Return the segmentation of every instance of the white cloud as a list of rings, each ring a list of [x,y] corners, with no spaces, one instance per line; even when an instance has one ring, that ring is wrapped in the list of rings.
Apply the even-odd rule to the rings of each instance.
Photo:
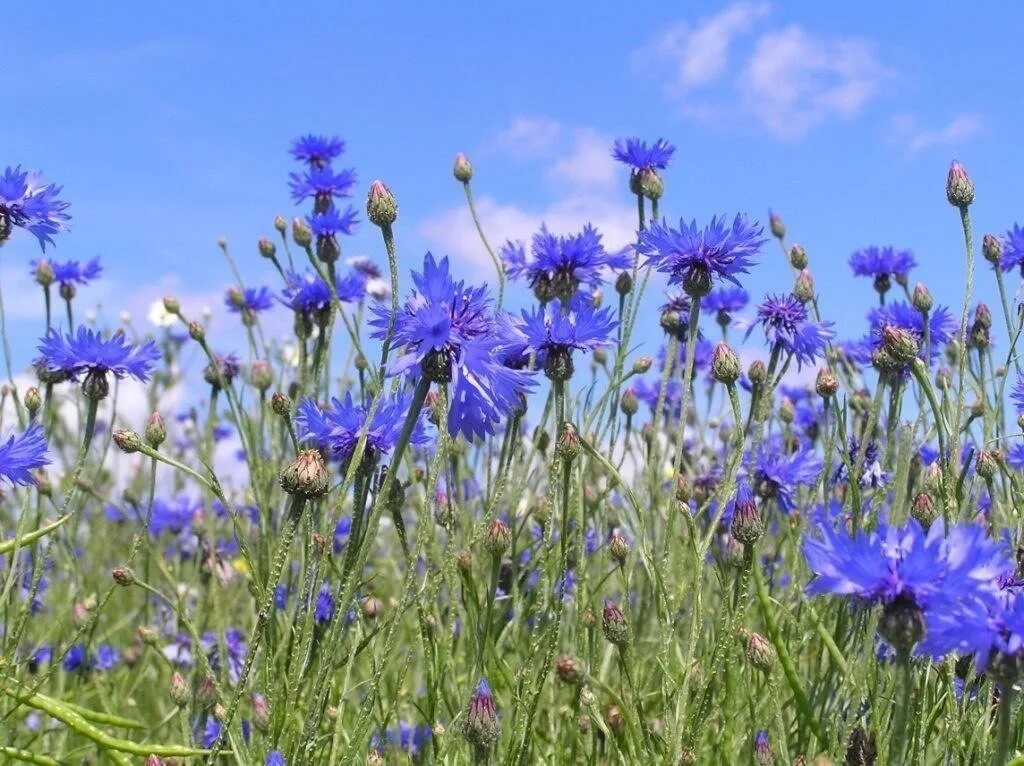
[[[859,115],[868,103],[877,97],[892,73],[880,62],[874,45],[866,40],[845,37],[831,38],[816,35],[796,23],[783,28],[766,29],[762,20],[770,13],[768,4],[743,2],[733,5],[692,27],[682,22],[656,38],[638,53],[638,61],[668,64],[674,79],[666,95],[678,103],[682,117],[706,123],[739,124],[751,117],[764,130],[782,140],[800,139],[813,129],[831,120],[849,120]]]
[[[721,76],[727,70],[730,48],[735,38],[749,30],[757,20],[766,16],[770,9],[767,3],[740,2],[693,26],[686,22],[679,22],[654,39],[636,58],[641,62],[659,59],[670,61],[675,71],[675,83],[678,88],[684,89],[707,84]]]
[[[521,116],[516,118],[508,128],[497,135],[495,141],[497,148],[520,157],[534,157],[548,152],[562,134],[563,126],[558,122],[549,118]]]
[[[571,148],[555,162],[548,175],[554,181],[560,183],[566,182],[583,187],[611,187],[617,180],[621,181],[623,176],[617,163],[611,153],[612,140],[589,128],[581,128],[573,131],[573,142]]]
[[[951,146],[955,147],[980,134],[984,129],[983,122],[979,114],[963,114],[955,116],[946,124],[937,128],[923,128],[913,116],[904,114],[893,118],[893,126],[905,141],[907,148],[912,154],[938,147]]]

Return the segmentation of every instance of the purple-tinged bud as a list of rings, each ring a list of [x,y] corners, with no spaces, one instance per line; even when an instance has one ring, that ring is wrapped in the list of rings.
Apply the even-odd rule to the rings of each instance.
[[[291,414],[292,406],[292,400],[285,394],[279,391],[271,396],[270,402],[271,410],[277,415],[281,417],[286,417]]]
[[[46,259],[41,259],[36,265],[34,274],[36,282],[45,288],[53,284],[55,280],[55,275],[51,263]]]
[[[246,308],[246,298],[244,292],[237,286],[232,285],[227,289],[227,298],[231,305],[237,308]]]
[[[198,706],[204,709],[208,709],[217,704],[219,697],[213,678],[210,676],[203,676],[200,680],[197,688],[195,692],[195,700]]]
[[[767,369],[763,361],[759,360],[754,360],[750,365],[748,369],[748,377],[752,385],[757,386],[763,385],[767,380]]]
[[[585,667],[581,661],[575,657],[563,656],[558,659],[555,664],[556,675],[562,682],[575,685],[581,682],[585,675]]]
[[[606,349],[602,348],[595,348],[591,354],[594,364],[602,366],[608,362],[608,354]]]
[[[582,449],[578,432],[576,426],[572,423],[566,420],[561,426],[556,447],[556,457],[570,465],[579,455]]]
[[[791,398],[787,396],[782,396],[779,403],[778,414],[779,420],[786,425],[792,424],[795,418],[795,407]]]
[[[717,344],[713,352],[711,366],[713,378],[727,386],[732,386],[738,379],[741,373],[741,365],[738,355],[726,343],[722,342]]]
[[[265,392],[273,384],[274,376],[274,371],[270,361],[260,359],[253,362],[250,369],[250,379],[254,387],[261,392]]]
[[[641,356],[634,362],[633,369],[634,374],[644,374],[650,370],[653,364],[653,359],[649,356]]]
[[[767,732],[762,730],[757,733],[754,741],[753,754],[753,759],[756,766],[775,766],[775,758],[771,746]]]
[[[953,161],[950,167],[947,178],[947,198],[950,204],[962,210],[973,204],[975,197],[975,190],[972,182],[963,166],[957,161]]]
[[[116,446],[123,452],[129,454],[139,452],[143,446],[142,440],[136,432],[130,429],[117,429],[112,433],[112,438]]]
[[[737,490],[734,511],[730,529],[732,537],[743,545],[752,545],[764,534],[765,526],[757,507],[756,501],[746,483],[741,483]]]
[[[266,238],[260,238],[258,241],[258,251],[261,256],[268,259],[273,259],[276,255],[276,246],[272,241]]]
[[[264,695],[258,693],[254,693],[252,699],[252,719],[254,727],[259,731],[264,733],[269,730],[270,718],[270,710]]]
[[[149,646],[155,646],[159,639],[159,635],[156,630],[148,626],[140,625],[137,629],[137,634],[142,644]]]
[[[162,758],[155,754],[150,754],[146,760],[145,766],[165,766],[165,762]]]
[[[24,405],[30,417],[34,417],[40,409],[42,402],[40,392],[37,387],[33,386],[27,389],[24,396]]]
[[[631,387],[627,387],[623,393],[620,402],[620,408],[623,413],[628,416],[635,415],[639,408],[639,401],[635,389]]]
[[[473,168],[468,158],[463,153],[458,153],[454,159],[453,173],[456,180],[464,184],[468,183],[471,179],[473,175]]]
[[[625,296],[631,293],[633,288],[633,280],[631,274],[626,271],[621,271],[617,277],[615,283],[616,292],[621,296]]]
[[[987,304],[980,302],[975,309],[975,322],[987,329],[991,329],[993,322],[992,314]]]
[[[942,392],[950,389],[952,382],[952,375],[950,370],[945,367],[940,367],[936,372],[935,378],[936,388]]]
[[[460,552],[456,559],[456,563],[459,570],[467,573],[470,571],[472,564],[472,553],[467,549]]]
[[[287,231],[287,222],[286,218],[282,215],[279,214],[275,216],[273,224],[274,228],[282,235]]]
[[[510,548],[512,539],[511,532],[507,524],[501,518],[495,518],[490,523],[485,531],[484,538],[484,546],[492,555],[500,558]]]
[[[205,342],[205,329],[202,324],[196,321],[190,321],[188,324],[188,334],[191,339],[198,342]]]
[[[999,469],[1000,462],[1002,461],[1002,453],[998,450],[980,450],[976,460],[976,470],[979,476],[986,481],[991,479],[995,476]]]
[[[1002,259],[1003,249],[1001,240],[997,237],[991,234],[985,234],[982,241],[982,252],[985,260],[994,265],[999,265]]]
[[[762,635],[752,631],[746,638],[745,655],[748,662],[753,668],[767,673],[771,671],[777,661],[777,653],[772,644]]]
[[[144,433],[144,437],[147,444],[154,449],[159,448],[166,439],[167,434],[164,422],[159,412],[154,411],[148,420]]]
[[[904,363],[908,363],[916,359],[919,351],[919,344],[917,340],[907,329],[894,325],[886,325],[882,331],[882,347],[894,360]]]
[[[620,565],[624,564],[628,555],[630,547],[628,542],[624,536],[619,533],[615,533],[611,538],[609,545],[609,553],[614,560]]]
[[[835,395],[839,388],[839,382],[837,377],[831,368],[823,367],[818,371],[815,383],[815,390],[818,395],[823,398],[828,398]]]
[[[680,474],[676,478],[674,488],[674,496],[677,503],[688,504],[693,496],[693,490],[689,481],[685,475]]]
[[[911,302],[915,309],[923,314],[927,314],[933,308],[934,302],[932,295],[924,283],[917,283],[912,294]]]
[[[295,217],[292,222],[292,236],[293,240],[299,247],[306,248],[311,246],[313,239],[312,232],[307,222],[303,218]]]
[[[128,587],[132,585],[136,582],[135,576],[132,570],[126,566],[120,566],[112,568],[112,577],[116,584],[123,587]]]
[[[851,733],[845,754],[844,763],[853,766],[874,766],[877,759],[877,747],[874,734],[870,734],[861,726],[856,726]]]
[[[463,735],[472,745],[485,750],[490,749],[500,737],[501,728],[496,711],[493,696],[489,685],[486,679],[481,679],[470,698],[463,727]]]
[[[932,495],[927,492],[924,491],[917,493],[912,502],[911,511],[911,516],[926,529],[930,526],[937,516],[936,504]]]
[[[318,450],[302,450],[290,464],[281,472],[280,483],[283,490],[288,494],[307,499],[321,497],[328,491],[330,483],[330,476],[322,456]]]
[[[607,640],[614,645],[621,648],[629,645],[631,639],[629,623],[621,610],[613,601],[605,599],[602,615],[602,630]]]
[[[380,599],[372,596],[366,596],[360,600],[360,611],[364,618],[370,620],[374,619],[380,615],[383,611],[384,606]]]
[[[397,218],[398,208],[397,202],[394,196],[385,184],[379,180],[375,180],[370,187],[367,200],[367,216],[372,223],[382,228],[389,226],[394,223]]]
[[[769,210],[769,215],[770,229],[773,236],[781,240],[785,238],[786,232],[786,228],[780,216],[773,211]]]
[[[611,730],[617,734],[623,731],[625,724],[625,716],[621,708],[616,705],[610,705],[603,711],[603,717],[606,724]]]
[[[813,278],[809,270],[804,269],[796,278],[792,293],[794,297],[802,303],[807,303],[813,300],[815,296],[815,291]]]
[[[187,706],[191,698],[191,692],[188,683],[181,673],[174,671],[170,679],[169,694],[171,699],[177,707],[182,708]]]
[[[806,269],[809,261],[806,251],[802,245],[794,244],[791,248],[789,254],[789,258],[791,266],[799,271]]]

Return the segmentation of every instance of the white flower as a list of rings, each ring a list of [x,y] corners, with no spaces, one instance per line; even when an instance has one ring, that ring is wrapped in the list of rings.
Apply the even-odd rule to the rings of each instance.
[[[175,315],[170,313],[165,309],[163,299],[158,299],[151,304],[147,316],[149,321],[156,326],[164,328],[171,327],[176,323],[177,319]]]

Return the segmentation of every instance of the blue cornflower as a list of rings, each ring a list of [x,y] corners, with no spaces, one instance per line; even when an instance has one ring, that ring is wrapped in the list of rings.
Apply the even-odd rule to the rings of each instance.
[[[284,756],[279,750],[273,750],[268,753],[268,755],[264,766],[286,766],[286,761]]]
[[[17,485],[28,486],[37,483],[31,472],[50,463],[43,427],[36,422],[19,434],[11,434],[6,441],[0,444],[0,476]]]
[[[106,340],[97,332],[80,326],[75,334],[61,335],[53,330],[48,331],[37,348],[42,356],[37,362],[38,368],[76,380],[80,375],[85,374],[89,395],[104,398],[108,388],[107,373],[112,373],[118,378],[132,377],[141,382],[147,382],[155,362],[161,358],[161,353],[152,339],[139,346],[133,346],[127,341],[123,332],[117,332]]]
[[[334,239],[336,235],[340,234],[348,236],[353,234],[359,221],[358,215],[355,209],[349,205],[342,212],[333,206],[324,212],[307,217],[307,221],[314,236],[318,238],[325,238]]]
[[[1011,390],[1010,397],[1014,404],[1018,414],[1024,414],[1024,375],[1019,375]]]
[[[965,656],[975,654],[978,672],[983,672],[994,663],[993,672],[998,676],[1000,657],[1017,665],[1024,654],[1024,598],[1020,591],[1020,583],[1014,578],[1003,578],[1009,585],[998,585],[994,588],[982,588],[976,593],[931,610],[928,615],[927,633],[920,647],[921,652],[937,658],[956,651]]]
[[[323,409],[310,398],[303,399],[299,404],[295,420],[299,437],[331,452],[343,461],[347,461],[352,457],[361,434],[368,414],[367,408],[354,402],[351,393],[346,393],[344,400],[332,398],[332,409]],[[375,456],[388,454],[395,447],[410,409],[412,397],[406,393],[399,393],[394,396],[386,396],[380,402],[366,431],[366,448]],[[414,444],[424,444],[427,438],[422,426],[422,419],[418,417],[410,442]]]
[[[809,450],[804,450],[791,454],[780,448],[781,445],[771,440],[763,445],[760,452],[753,461],[750,471],[753,485],[760,496],[765,499],[774,499],[782,511],[789,513],[796,509],[795,493],[800,485],[811,486],[816,482],[822,469],[822,461]]]
[[[329,285],[314,272],[308,271],[301,275],[287,271],[286,278],[287,287],[282,291],[282,302],[293,310],[306,315],[316,315],[328,311],[332,298]],[[339,300],[343,302],[354,302],[360,300],[366,293],[367,280],[359,271],[353,271],[346,275],[337,277],[335,285]]]
[[[892,326],[909,331],[920,346],[920,356],[924,358],[924,315],[906,302],[900,301],[871,309],[868,318],[871,330],[868,338],[864,342],[872,350],[880,348],[883,342],[882,338],[885,327]],[[945,306],[936,306],[928,313],[931,362],[940,352],[941,347],[950,341],[959,330],[959,322]]]
[[[531,313],[523,309],[521,329],[526,338],[529,350],[536,354],[537,362],[544,367],[546,374],[553,380],[567,381],[573,374],[572,351],[577,350],[587,352],[608,345],[611,341],[611,333],[618,324],[613,318],[610,309],[597,309],[588,301],[576,301],[566,307],[557,299],[544,306],[535,306]]]
[[[308,134],[299,137],[292,142],[290,152],[296,160],[307,162],[311,167],[323,167],[342,154],[345,148],[345,142],[338,137]]]
[[[81,670],[84,671],[89,669],[90,663],[84,646],[80,645],[74,645],[66,652],[62,665],[64,670],[68,672],[73,672]]]
[[[452,278],[447,257],[437,261],[427,252],[422,273],[413,272],[414,289],[394,320],[393,346],[404,351],[392,366],[392,373],[411,371],[414,377],[425,376],[432,382],[448,382],[451,401],[447,426],[452,436],[460,432],[471,441],[492,432],[501,419],[521,410],[523,397],[535,384],[529,371],[513,368],[521,362],[519,353],[525,343],[511,322],[494,319],[487,287],[468,287]],[[370,323],[376,329],[372,337],[384,339],[392,316],[385,306],[373,305]]]
[[[629,166],[636,172],[653,169],[663,169],[667,167],[675,151],[675,147],[665,140],[660,138],[649,147],[646,142],[634,137],[617,139],[614,143],[611,155],[618,161]]]
[[[273,295],[268,287],[250,288],[241,289],[233,286],[228,289],[225,298],[225,304],[231,313],[254,314],[270,309],[274,303]]]
[[[275,587],[274,602],[275,607],[278,611],[282,611],[287,607],[288,589],[286,585],[280,584]]]
[[[747,273],[754,262],[754,258],[765,240],[762,227],[756,223],[751,224],[745,216],[737,215],[731,226],[727,225],[725,217],[713,217],[708,226],[699,230],[694,220],[688,225],[681,219],[679,229],[673,229],[665,222],[654,222],[640,233],[637,249],[645,257],[648,265],[668,275],[670,283],[683,285],[684,290],[691,296],[702,297],[710,292],[716,280],[723,280],[739,286],[737,275]]]
[[[810,364],[814,363],[834,336],[831,322],[819,322],[811,321],[805,304],[792,295],[769,294],[758,309],[757,316],[764,330],[767,341],[771,345],[779,344],[783,350],[792,355],[796,360],[799,368],[805,363]]]
[[[1007,231],[1005,236],[1002,240],[1002,254],[1000,265],[1003,271],[1008,271],[1015,267],[1019,267],[1024,271],[1024,229],[1017,224],[1014,224],[1013,228]]]
[[[883,247],[871,246],[854,252],[850,257],[849,264],[855,276],[873,277],[875,288],[882,294],[889,289],[892,279],[905,282],[907,274],[918,264],[909,250],[897,250],[890,246]]]
[[[746,308],[749,302],[749,294],[739,286],[723,285],[710,293],[702,299],[702,309],[716,315],[716,320],[720,326],[727,326],[731,321],[732,316]]]
[[[206,719],[204,728],[201,739],[203,748],[212,748],[217,741],[221,737],[222,726],[212,715],[208,715]]]
[[[606,251],[597,230],[589,224],[578,234],[565,236],[552,235],[544,225],[532,238],[529,258],[522,244],[509,242],[500,250],[510,278],[527,280],[539,300],[546,301],[554,297],[564,301],[570,300],[583,284],[593,289],[599,286],[608,270],[622,270],[632,265],[627,249],[611,252]]]
[[[293,199],[298,202],[310,197],[314,198],[317,206],[323,210],[327,210],[330,206],[333,199],[350,197],[356,182],[356,175],[353,169],[344,169],[336,173],[332,168],[326,166],[313,168],[301,173],[291,173],[289,182]]]
[[[111,670],[116,666],[120,659],[120,652],[115,648],[108,644],[101,644],[97,649],[95,663],[95,667],[99,670],[107,671]]]
[[[20,170],[20,166],[12,168],[8,166],[0,178],[0,242],[8,238],[13,228],[21,228],[35,236],[44,252],[47,244],[53,244],[52,236],[66,229],[70,216],[66,213],[69,203],[57,199],[62,187],[44,183],[39,173]]]
[[[463,727],[463,734],[470,743],[480,747],[490,747],[496,742],[500,735],[501,728],[494,702],[492,691],[486,679],[482,677],[470,697]]]
[[[862,470],[859,481],[860,486],[864,488],[881,488],[888,484],[890,475],[881,468],[879,445],[874,441],[869,441],[863,448]],[[848,457],[851,464],[855,462],[862,448],[860,443],[855,437],[851,437],[849,441]],[[845,462],[841,461],[834,473],[833,482],[841,482],[847,480],[848,474]]]
[[[85,263],[73,260],[61,263],[44,260],[31,262],[32,274],[36,275],[40,267],[45,264],[52,272],[54,280],[67,289],[79,285],[87,285],[90,281],[99,277],[103,270],[100,259],[97,257]]]
[[[202,512],[202,501],[192,499],[186,495],[179,495],[171,499],[155,498],[150,516],[149,531],[153,537],[158,537],[166,531],[177,534],[188,528],[197,514]]]
[[[352,519],[348,516],[341,516],[335,527],[333,538],[333,552],[336,554],[341,552],[347,544],[351,535],[352,523]]]
[[[325,582],[320,589],[314,605],[314,618],[317,624],[325,624],[330,622],[333,617],[335,610],[335,600],[328,583]]]

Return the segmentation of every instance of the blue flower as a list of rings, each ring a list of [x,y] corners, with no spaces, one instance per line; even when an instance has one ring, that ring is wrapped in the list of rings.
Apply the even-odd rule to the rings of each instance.
[[[297,160],[306,162],[313,167],[323,167],[342,154],[345,148],[345,142],[337,137],[308,134],[295,139],[292,143],[290,151],[293,157]]]
[[[619,323],[613,319],[610,309],[595,309],[591,302],[584,300],[578,300],[564,307],[561,301],[555,300],[543,306],[535,306],[531,313],[523,309],[521,329],[525,336],[529,350],[536,354],[538,364],[542,365],[550,377],[554,371],[553,365],[567,366],[568,375],[564,370],[558,374],[565,380],[572,376],[572,351],[590,351],[611,344],[611,333]]]
[[[938,658],[955,651],[965,656],[975,654],[978,672],[984,672],[998,652],[1018,660],[1024,653],[1024,602],[1018,582],[1014,581],[1006,587],[984,589],[953,602],[940,605],[928,613],[928,632],[920,647],[922,653]]]
[[[871,332],[867,341],[872,348],[879,348],[882,343],[882,334],[886,326],[894,326],[909,331],[921,346],[920,355],[924,357],[924,318],[921,312],[905,302],[899,301],[871,309],[868,316]],[[941,347],[952,339],[959,329],[959,322],[945,306],[935,306],[929,313],[929,330],[931,355],[933,360],[938,355]]]
[[[185,495],[179,495],[171,499],[155,498],[150,516],[149,531],[153,537],[158,537],[166,531],[177,534],[189,528],[196,515],[202,511],[202,503]]]
[[[612,156],[618,161],[629,166],[635,171],[654,169],[663,169],[667,167],[675,151],[675,147],[665,140],[660,138],[649,147],[646,142],[634,137],[617,139],[613,144]]]
[[[33,471],[50,463],[43,427],[37,423],[31,425],[21,434],[11,434],[4,443],[0,443],[0,476],[17,485],[27,486],[35,484],[35,479],[32,474]]]
[[[32,261],[31,264],[33,276],[42,264],[47,264],[52,271],[54,280],[63,286],[86,285],[92,280],[98,278],[102,272],[102,266],[98,257],[83,264],[78,261],[72,260],[62,263],[46,261]]]
[[[237,287],[230,287],[227,292],[225,298],[225,304],[231,313],[258,313],[270,309],[274,302],[273,295],[268,287],[248,288],[242,290]]]
[[[212,748],[217,741],[221,737],[222,726],[212,715],[208,715],[206,719],[204,728],[201,739],[203,748]]]
[[[140,346],[133,347],[126,339],[124,334],[119,331],[106,340],[97,332],[80,326],[75,334],[62,335],[51,329],[37,347],[43,357],[36,364],[50,372],[63,374],[75,381],[81,373],[104,378],[109,371],[118,378],[131,377],[146,383],[154,364],[162,355],[153,341],[149,340]]]
[[[64,670],[68,672],[83,671],[90,669],[90,662],[84,646],[80,645],[75,645],[70,647],[65,655],[62,665]]]
[[[831,322],[816,322],[810,320],[806,306],[793,295],[769,294],[758,309],[757,315],[770,345],[778,344],[796,359],[799,368],[804,364],[813,364],[825,349],[828,343],[834,336]]]
[[[279,750],[273,750],[268,753],[268,755],[264,766],[286,766],[286,761],[284,756]]]
[[[713,217],[708,226],[699,230],[694,220],[688,225],[681,219],[679,229],[673,229],[664,222],[654,222],[640,233],[637,249],[646,259],[646,263],[661,272],[668,274],[670,283],[682,284],[689,295],[707,296],[716,280],[723,280],[739,286],[737,275],[747,273],[754,262],[754,258],[765,240],[762,227],[755,223],[749,223],[745,216],[737,215],[731,226],[727,225],[725,217]]]
[[[298,202],[311,197],[326,209],[333,199],[350,197],[356,182],[355,170],[347,169],[337,172],[328,166],[323,167],[314,167],[302,173],[291,173],[289,183],[293,199]]]
[[[717,314],[717,321],[723,325],[729,324],[731,316],[743,310],[749,304],[749,295],[745,290],[736,286],[724,285],[710,293],[702,299],[702,310]]]
[[[282,302],[293,310],[305,314],[316,314],[328,310],[332,299],[329,285],[314,272],[308,271],[301,275],[291,272],[286,273],[287,286],[282,292]],[[335,285],[339,300],[343,302],[354,302],[359,300],[366,294],[366,278],[356,270],[347,275],[337,277]]]
[[[332,206],[324,212],[307,217],[307,221],[313,234],[318,238],[334,239],[339,234],[352,235],[359,221],[357,211],[351,206],[347,206],[344,211],[339,211],[336,207]]]
[[[850,257],[849,264],[855,276],[871,277],[876,279],[899,276],[904,277],[918,264],[909,250],[897,250],[891,246],[883,247],[871,246],[854,252]]]
[[[766,499],[774,499],[782,511],[789,513],[796,509],[795,494],[799,486],[812,486],[817,480],[822,469],[822,462],[812,451],[805,450],[790,454],[772,439],[764,444],[751,469],[753,483],[759,495]]]
[[[404,351],[391,367],[391,373],[410,372],[415,379],[424,374],[432,381],[448,383],[451,403],[447,424],[450,434],[462,433],[469,441],[491,433],[501,419],[521,410],[523,397],[535,385],[530,372],[517,368],[525,341],[512,322],[493,317],[487,287],[469,287],[452,279],[447,257],[438,262],[427,252],[422,273],[413,272],[414,289],[394,320],[393,346]],[[386,338],[391,317],[388,307],[373,305],[370,323],[375,329],[373,338]]]
[[[336,554],[341,552],[347,544],[351,535],[352,519],[348,516],[341,516],[335,527],[333,538],[333,552]]]
[[[108,644],[101,644],[97,649],[95,664],[96,669],[106,671],[112,670],[116,666],[120,659],[120,652],[115,648]]]
[[[1014,404],[1018,414],[1024,414],[1024,375],[1019,375],[1012,387],[1010,397]]]
[[[322,586],[318,594],[314,607],[314,618],[317,624],[325,624],[330,622],[333,617],[335,610],[335,600],[331,592],[329,585],[325,582]]]
[[[1008,231],[1002,241],[1003,252],[1000,265],[1004,271],[1008,271],[1015,267],[1020,267],[1024,270],[1024,228],[1021,228],[1018,224],[1014,224],[1013,228]]]
[[[44,182],[38,173],[21,170],[20,166],[12,168],[8,166],[0,178],[0,241],[6,239],[14,227],[23,229],[35,236],[44,252],[47,244],[53,244],[52,236],[66,229],[70,216],[65,212],[70,204],[57,198],[62,188]]]
[[[877,442],[869,441],[863,448],[862,470],[859,481],[859,485],[864,488],[881,488],[888,484],[890,475],[881,468],[879,448]],[[851,464],[855,462],[862,448],[860,443],[855,437],[851,437],[849,442],[848,457]],[[841,461],[834,473],[833,482],[842,482],[846,480],[848,474],[845,461]]]
[[[500,250],[510,279],[526,279],[541,302],[556,297],[567,302],[583,284],[593,289],[599,286],[608,271],[627,269],[632,263],[627,249],[609,253],[601,243],[602,237],[594,227],[588,224],[578,235],[554,236],[543,226],[532,238],[529,258],[522,244],[509,242]]]
[[[354,402],[351,393],[346,393],[344,400],[332,398],[332,409],[323,409],[310,398],[303,399],[299,404],[295,420],[299,436],[321,448],[329,450],[343,461],[348,461],[353,455],[367,418],[367,408]],[[387,455],[395,447],[410,409],[412,396],[406,393],[399,393],[394,396],[386,396],[380,402],[366,431],[366,447],[375,455]],[[424,444],[427,438],[422,426],[422,419],[418,417],[411,439],[412,444]]]

